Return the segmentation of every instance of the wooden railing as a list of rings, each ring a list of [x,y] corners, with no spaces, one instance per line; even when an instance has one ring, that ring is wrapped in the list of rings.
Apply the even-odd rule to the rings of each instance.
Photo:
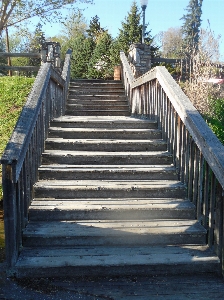
[[[173,154],[173,163],[176,168],[179,180],[187,186],[188,198],[196,205],[195,216],[207,230],[207,243],[216,253],[220,259],[222,272],[224,275],[224,220],[224,147],[213,133],[206,123],[179,86],[164,67],[157,67],[137,79],[134,79],[131,69],[123,52],[121,52],[122,72],[122,76],[127,96],[132,114],[139,117],[154,119],[158,122],[159,127],[162,131],[162,136],[167,142],[167,150]]]
[[[3,154],[1,161],[2,165],[3,189],[3,200],[4,210],[6,257],[8,268],[12,268],[16,263],[22,244],[22,231],[28,221],[28,209],[33,197],[33,185],[37,180],[38,168],[41,162],[41,155],[44,149],[44,142],[47,137],[50,121],[54,118],[64,114],[68,86],[70,79],[70,63],[71,51],[67,51],[65,62],[62,74],[54,70],[50,63],[46,63],[42,65],[38,73],[34,85],[20,116],[10,139]]]
[[[40,68],[40,66],[22,66],[0,65],[0,70],[7,71],[5,70],[14,71],[18,71],[34,72],[39,70]],[[31,58],[41,58],[41,54],[39,52],[37,53],[16,53],[0,52],[0,58],[22,57]]]

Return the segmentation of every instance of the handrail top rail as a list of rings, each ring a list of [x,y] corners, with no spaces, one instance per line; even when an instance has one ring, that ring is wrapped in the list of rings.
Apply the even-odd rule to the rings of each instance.
[[[223,188],[224,188],[224,147],[217,137],[212,131],[207,124],[190,100],[185,94],[164,66],[157,66],[140,77],[129,82],[131,88],[133,89],[153,80],[157,79],[159,83],[162,87],[182,121],[185,125],[190,134],[193,138],[198,147],[202,153],[205,159],[209,164],[216,177]],[[121,59],[127,69],[126,71],[128,74],[132,72],[130,66],[127,61],[127,59],[123,52],[121,52]]]
[[[40,68],[31,91],[28,96],[25,104],[17,122],[13,131],[10,139],[6,147],[0,160],[1,164],[10,165],[16,166],[18,164],[19,166],[21,161],[22,162],[25,151],[24,151],[32,133],[32,129],[35,125],[36,120],[38,115],[39,108],[41,104],[41,100],[47,87],[47,83],[51,78],[54,82],[55,80],[59,86],[64,86],[65,80],[61,78],[60,73],[56,72],[50,63],[44,63]]]

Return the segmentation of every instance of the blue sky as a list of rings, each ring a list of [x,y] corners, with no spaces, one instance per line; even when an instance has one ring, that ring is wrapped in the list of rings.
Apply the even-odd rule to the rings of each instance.
[[[148,5],[146,11],[146,23],[149,23],[148,28],[153,36],[162,31],[166,31],[169,27],[180,27],[182,24],[181,18],[185,12],[185,9],[189,3],[189,0],[148,0]],[[109,30],[110,34],[114,37],[117,35],[119,27],[121,29],[121,23],[129,11],[133,0],[94,0],[95,5],[77,4],[79,8],[85,9],[83,13],[88,22],[92,17],[96,15],[100,18],[101,26]],[[220,43],[220,50],[223,62],[224,60],[224,0],[204,0],[202,8],[203,13],[202,18],[202,28],[208,28],[208,19],[209,21],[211,30],[215,32],[215,36],[223,34]],[[56,24],[52,24],[51,28],[48,24],[46,28],[46,36],[52,36],[58,33],[60,26]],[[140,0],[136,0],[136,2],[140,5]]]

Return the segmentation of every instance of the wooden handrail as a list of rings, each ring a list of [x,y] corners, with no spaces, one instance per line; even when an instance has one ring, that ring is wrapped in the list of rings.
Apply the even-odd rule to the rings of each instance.
[[[167,142],[167,150],[173,154],[173,163],[176,168],[179,179],[187,188],[187,195],[196,207],[195,216],[207,230],[208,234],[208,245],[215,250],[221,261],[222,271],[224,275],[224,222],[223,218],[224,214],[224,147],[208,126],[202,117],[185,94],[166,69],[165,67],[156,67],[137,79],[133,79],[130,74],[131,68],[124,53],[121,51],[122,74],[126,92],[132,114],[141,117],[155,119],[162,132],[162,136]]]
[[[38,168],[41,162],[41,155],[44,149],[44,143],[48,133],[50,122],[54,117],[58,117],[64,114],[68,88],[70,80],[70,64],[71,52],[68,52],[62,75],[55,70],[50,63],[46,63],[41,66],[33,86],[10,139],[2,156],[1,160],[2,166],[4,218],[5,226],[5,241],[6,259],[8,268],[12,269],[16,262],[22,245],[22,231],[28,221],[28,209],[33,197],[33,186],[37,179]]]

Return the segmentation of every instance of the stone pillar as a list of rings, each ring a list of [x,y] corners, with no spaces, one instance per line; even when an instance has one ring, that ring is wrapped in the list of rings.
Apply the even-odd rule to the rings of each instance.
[[[132,44],[129,49],[128,59],[133,72],[135,78],[137,78],[139,77],[151,69],[151,54],[150,45],[149,45],[137,43],[136,44]]]

